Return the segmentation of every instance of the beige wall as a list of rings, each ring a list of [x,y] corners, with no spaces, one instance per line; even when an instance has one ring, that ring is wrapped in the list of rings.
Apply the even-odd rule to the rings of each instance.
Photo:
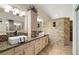
[[[50,41],[53,43],[61,41],[60,42],[60,43],[64,41],[64,20],[54,20],[50,21],[46,21],[49,23],[45,24],[44,31],[45,32],[48,34],[49,34]],[[53,22],[56,22],[56,27],[53,27]]]
[[[48,17],[44,12],[40,11],[41,12],[38,11],[40,16],[42,17],[43,21],[43,31],[47,34],[49,35],[50,42],[53,43],[60,41],[62,41],[59,43],[63,42],[64,38],[64,20],[53,20]],[[53,27],[53,22],[56,22],[56,27]]]

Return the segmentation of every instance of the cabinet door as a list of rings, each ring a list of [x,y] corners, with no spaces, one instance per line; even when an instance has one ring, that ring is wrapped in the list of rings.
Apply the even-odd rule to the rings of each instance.
[[[42,49],[42,39],[40,38],[41,39],[37,39],[35,42],[35,54],[38,54]]]
[[[45,42],[45,37],[43,37],[43,48],[44,48],[46,43]]]
[[[41,48],[39,47],[37,48],[35,48],[35,55],[39,53],[41,50]]]
[[[10,49],[1,53],[0,54],[1,55],[14,55],[14,49],[12,49],[14,48]]]
[[[40,50],[44,49],[43,48],[43,38],[44,37],[40,38]]]
[[[46,37],[43,37],[43,49],[48,43],[48,36],[44,36]]]
[[[24,54],[23,49],[24,49],[24,45],[20,45],[22,46],[15,47],[15,55],[23,55]]]
[[[34,55],[34,49],[33,48],[35,47],[32,46],[30,46],[25,49],[24,50],[24,54],[27,55]]]
[[[24,46],[26,46],[24,49],[24,54],[27,55],[34,55],[35,43],[35,41],[31,41],[33,42],[28,43]]]
[[[48,43],[48,36],[46,36],[45,39],[45,47]]]

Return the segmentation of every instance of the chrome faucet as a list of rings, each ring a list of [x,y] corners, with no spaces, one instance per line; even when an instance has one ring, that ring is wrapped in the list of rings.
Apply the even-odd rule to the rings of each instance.
[[[14,33],[15,36],[17,36],[17,29]]]

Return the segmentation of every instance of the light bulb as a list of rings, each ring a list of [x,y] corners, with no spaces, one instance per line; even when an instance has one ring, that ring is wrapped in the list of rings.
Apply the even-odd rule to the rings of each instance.
[[[37,21],[39,22],[43,22],[43,20],[38,18]]]
[[[21,14],[24,15],[25,15],[25,11],[22,11]]]
[[[6,5],[4,9],[5,12],[8,12],[12,11],[13,8],[9,5]]]
[[[25,16],[25,11],[20,11],[19,17],[20,16]]]
[[[15,8],[13,10],[13,14],[15,15],[19,14],[19,9]]]

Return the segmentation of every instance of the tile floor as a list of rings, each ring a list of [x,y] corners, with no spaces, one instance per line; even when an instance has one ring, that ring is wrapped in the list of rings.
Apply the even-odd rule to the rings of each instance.
[[[51,44],[51,43],[38,54],[41,55],[72,55],[72,44],[71,41],[69,45],[65,45],[57,44],[58,43]]]

